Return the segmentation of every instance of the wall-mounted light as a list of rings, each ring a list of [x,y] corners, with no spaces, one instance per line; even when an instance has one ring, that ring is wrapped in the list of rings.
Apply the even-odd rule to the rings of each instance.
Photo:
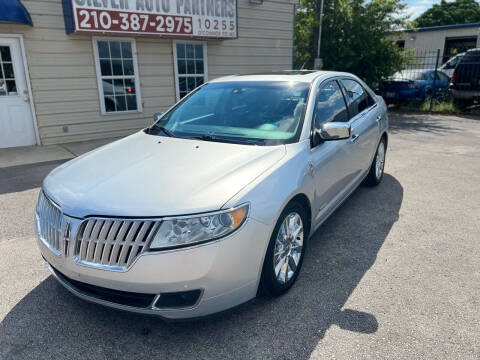
[[[263,4],[263,0],[249,0],[250,4],[261,5]]]

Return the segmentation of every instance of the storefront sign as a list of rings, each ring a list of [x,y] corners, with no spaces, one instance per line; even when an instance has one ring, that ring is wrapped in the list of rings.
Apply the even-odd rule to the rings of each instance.
[[[64,15],[67,33],[79,32],[100,33],[110,33],[138,35],[155,35],[175,37],[218,38],[237,38],[237,0],[63,0]]]

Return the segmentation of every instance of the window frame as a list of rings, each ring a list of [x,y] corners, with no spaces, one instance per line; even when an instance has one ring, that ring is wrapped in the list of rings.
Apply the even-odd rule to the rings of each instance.
[[[174,68],[174,74],[175,94],[176,102],[180,101],[179,76],[194,77],[199,77],[199,76],[187,74],[179,74],[178,69],[177,44],[187,44],[202,45],[203,49],[203,57],[204,71],[203,73],[204,81],[202,85],[208,83],[208,60],[207,47],[207,43],[203,41],[187,40],[173,40],[172,44]],[[185,97],[187,96],[192,92],[188,92]]]
[[[92,39],[92,43],[94,55],[94,61],[95,65],[99,98],[101,115],[109,115],[107,116],[116,115],[129,114],[142,113],[143,111],[142,101],[140,87],[136,42],[135,38],[127,37],[115,37],[93,36]],[[132,56],[134,71],[135,90],[136,94],[137,108],[136,110],[129,110],[123,111],[107,112],[105,104],[103,83],[100,64],[100,60],[98,46],[98,41],[127,41],[131,43],[132,51]],[[125,76],[121,77],[125,79]]]
[[[8,52],[10,56],[10,61],[5,60],[4,61],[0,52],[0,79],[3,83],[3,87],[0,89],[4,88],[5,96],[0,94],[0,98],[6,98],[14,96],[19,96],[20,92],[17,86],[18,81],[17,80],[17,72],[16,65],[14,61],[13,51],[12,50],[13,46],[6,44],[7,45],[0,44],[0,47],[4,47],[8,49]],[[15,90],[15,94],[10,95],[8,88],[7,81],[13,81]],[[11,67],[13,77],[7,77],[5,69],[8,63]]]
[[[311,121],[310,130],[310,151],[313,151],[317,149],[319,145],[323,144],[323,141],[315,145],[314,143],[314,139],[316,127],[315,128],[316,104],[316,99],[321,88],[329,82],[331,81],[335,81],[340,89],[344,102],[345,107],[347,111],[348,119],[345,123],[347,123],[351,125],[352,121],[347,103],[345,96],[343,85],[341,82],[342,77],[337,76],[325,79],[319,83],[316,87],[314,95],[314,103],[315,107],[312,113],[310,121]]]
[[[344,121],[344,123],[348,123],[351,120],[348,107],[343,89],[339,81],[339,78],[329,78],[331,79],[327,79],[320,84],[317,88],[315,95],[314,103],[315,107],[313,111],[312,120],[312,130],[314,131],[317,129],[315,125],[316,111],[316,101],[319,93],[322,88],[332,81],[336,83],[342,95],[342,96],[348,119],[347,121]]]
[[[347,111],[349,115],[349,121],[347,121],[351,124],[359,118],[362,117],[378,105],[377,104],[376,97],[360,82],[356,79],[348,77],[341,77],[337,79],[340,87],[344,96],[344,99],[347,107]],[[374,102],[373,105],[371,105],[355,115],[352,116],[349,105],[348,104],[346,91],[347,91],[345,86],[342,81],[343,80],[349,80],[354,81],[359,84],[366,94],[370,96]]]

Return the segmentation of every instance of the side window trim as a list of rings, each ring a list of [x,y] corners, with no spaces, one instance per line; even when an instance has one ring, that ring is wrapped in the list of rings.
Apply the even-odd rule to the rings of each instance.
[[[350,117],[349,110],[347,104],[344,92],[342,85],[339,80],[339,77],[334,77],[323,80],[319,85],[318,84],[315,90],[315,102],[319,92],[322,88],[324,86],[330,82],[332,81],[336,82],[338,87],[340,88],[343,98],[345,107],[347,111],[347,113],[350,119]],[[312,131],[316,128],[315,127],[316,105],[312,115],[311,129]]]
[[[343,77],[338,79],[339,84],[341,89],[344,96],[345,101],[347,105],[347,109],[349,116],[349,123],[351,124],[363,117],[372,110],[378,105],[376,100],[374,96],[368,92],[363,85],[353,78],[345,77]],[[361,112],[352,117],[346,100],[346,89],[342,81],[343,80],[352,80],[356,82],[361,86],[365,93],[369,96],[374,100],[374,104],[365,109]]]
[[[344,103],[345,108],[349,117],[350,118],[349,109],[348,108],[343,88],[343,86],[339,80],[342,78],[338,77],[332,77],[324,80],[319,84],[317,86],[314,93],[315,102],[316,104],[316,99],[320,90],[327,84],[332,81],[336,82],[338,87],[339,87],[343,97]],[[315,108],[313,112],[311,120],[310,139],[311,145],[315,129],[316,105]],[[315,146],[311,146],[311,150],[315,150],[318,146],[319,145]],[[350,121],[345,123],[349,123],[350,124],[351,119],[348,120]]]

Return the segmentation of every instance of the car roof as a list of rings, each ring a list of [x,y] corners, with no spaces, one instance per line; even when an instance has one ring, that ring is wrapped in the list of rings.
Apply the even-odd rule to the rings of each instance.
[[[407,69],[401,70],[396,72],[396,74],[401,73],[424,73],[428,72],[435,71],[435,69],[429,69],[431,68],[425,69],[417,68],[419,69]]]
[[[465,52],[468,53],[472,52],[476,52],[480,51],[480,48],[473,48],[469,49]]]
[[[287,71],[266,72],[262,73],[241,75],[240,74],[236,75],[227,76],[215,79],[209,82],[229,82],[236,81],[234,82],[249,81],[289,81],[311,83],[316,79],[321,76],[327,75],[346,76],[351,76],[351,74],[338,72],[328,71],[304,70],[285,70]]]

